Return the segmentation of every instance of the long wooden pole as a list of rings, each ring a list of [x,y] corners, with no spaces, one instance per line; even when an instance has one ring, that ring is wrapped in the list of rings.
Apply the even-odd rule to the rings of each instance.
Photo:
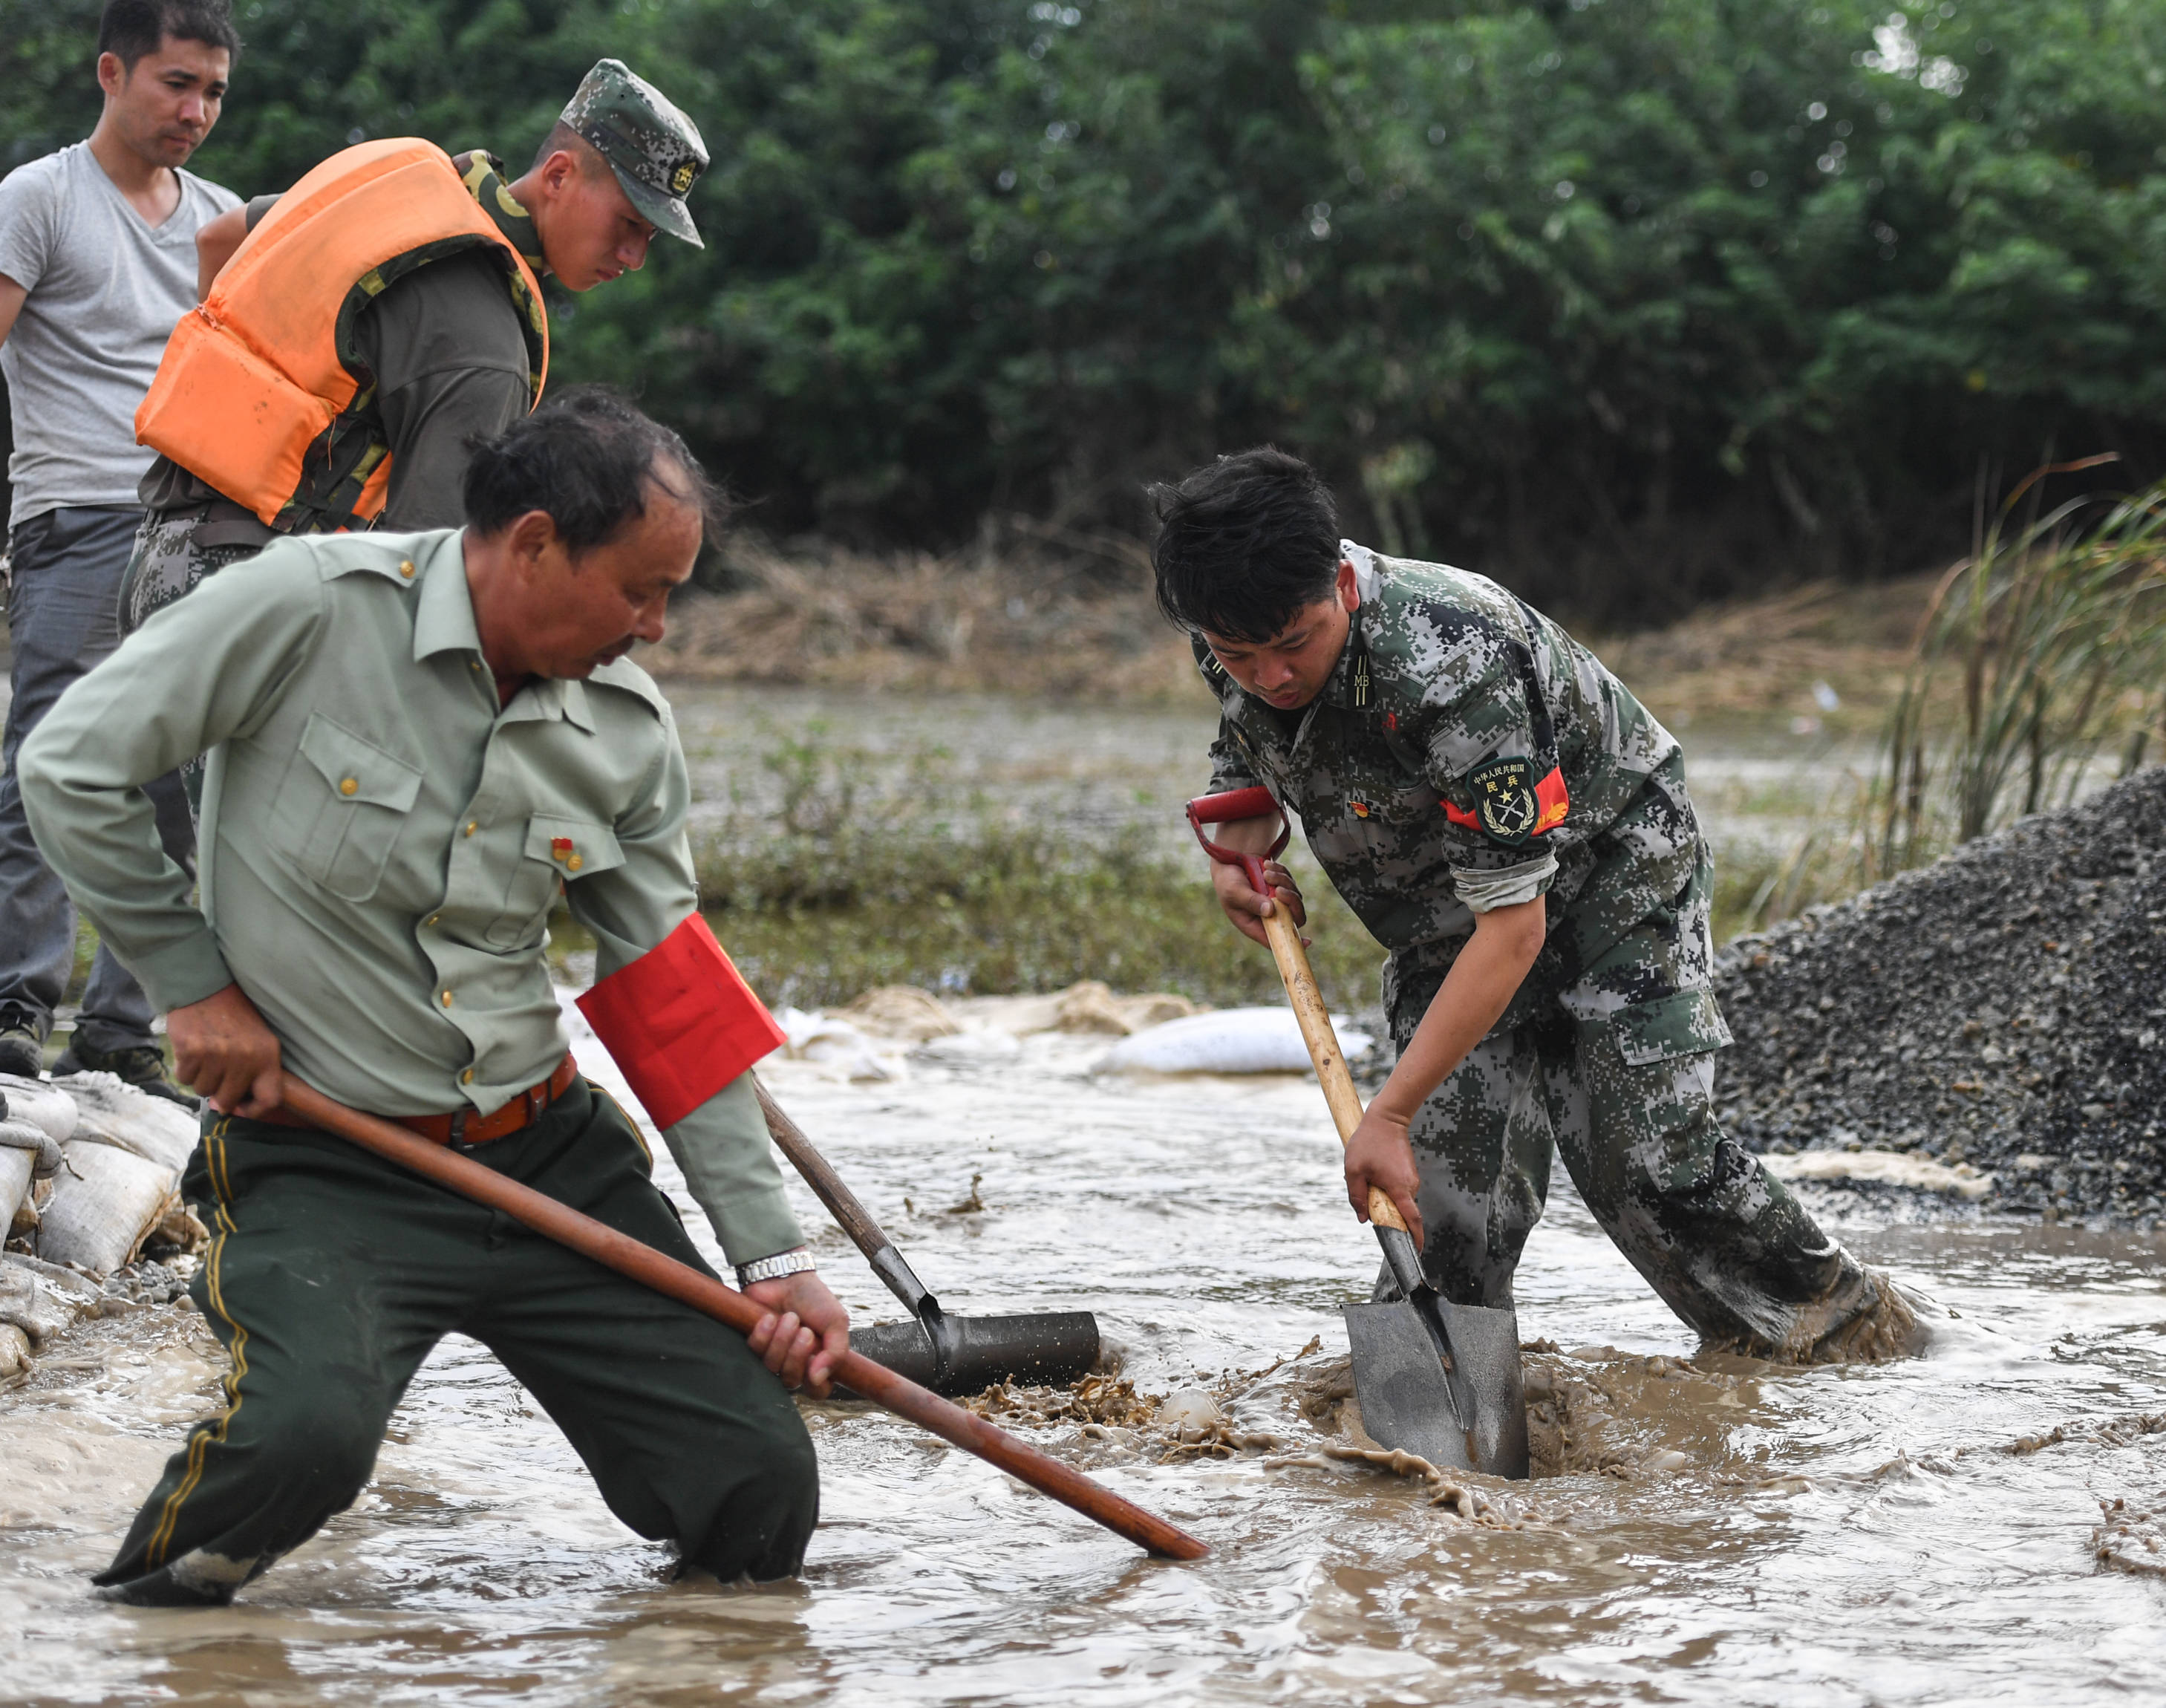
[[[436,1145],[388,1121],[349,1108],[288,1075],[284,1104],[297,1116],[458,1193],[503,1212],[535,1231],[748,1335],[766,1313],[743,1295],[695,1268],[452,1150]],[[834,1376],[849,1388],[985,1461],[1156,1555],[1182,1560],[1200,1559],[1210,1552],[1205,1544],[1080,1473],[860,1354],[850,1351],[835,1362]]]

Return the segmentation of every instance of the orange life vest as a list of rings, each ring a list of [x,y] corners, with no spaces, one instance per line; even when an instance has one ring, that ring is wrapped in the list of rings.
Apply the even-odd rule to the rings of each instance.
[[[352,345],[355,316],[395,280],[422,264],[489,242],[509,261],[506,281],[528,343],[533,395],[537,401],[547,366],[547,325],[538,282],[526,262],[479,205],[445,151],[421,139],[368,141],[331,156],[309,172],[267,212],[218,275],[206,299],[179,321],[136,418],[137,437],[282,532],[324,531],[365,525],[383,509],[391,455],[372,409],[374,382]]]

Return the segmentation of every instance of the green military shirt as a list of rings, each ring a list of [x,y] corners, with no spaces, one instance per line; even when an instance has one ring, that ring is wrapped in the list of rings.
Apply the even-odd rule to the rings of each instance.
[[[1531,1002],[1567,987],[1636,926],[1677,904],[1705,857],[1676,740],[1601,663],[1555,623],[1485,577],[1445,566],[1387,558],[1346,541],[1361,596],[1341,658],[1318,697],[1297,712],[1281,712],[1243,690],[1196,639],[1197,659],[1222,706],[1221,729],[1212,748],[1213,792],[1262,784],[1298,818],[1313,853],[1354,912],[1387,950],[1387,1006],[1404,989],[1431,989],[1472,931],[1474,914],[1547,895],[1550,939],[1504,1024],[1516,1023]],[[1624,1002],[1643,1002],[1706,982],[1697,950],[1640,975],[1640,988],[1612,993]]]
[[[336,1099],[387,1115],[495,1108],[550,1072],[568,1046],[543,952],[547,919],[560,892],[598,942],[598,976],[605,976],[657,946],[697,905],[686,833],[689,776],[667,701],[643,670],[621,660],[581,680],[531,682],[502,707],[480,647],[458,531],[350,534],[286,538],[166,607],[65,695],[23,747],[18,766],[25,805],[42,850],[103,935],[162,1009],[199,1001],[237,980],[282,1040],[286,1066]],[[732,1261],[746,1261],[800,1244],[748,1082],[740,1079],[665,1134]],[[142,785],[203,752],[210,755],[201,823],[200,912],[186,876],[161,850]]]

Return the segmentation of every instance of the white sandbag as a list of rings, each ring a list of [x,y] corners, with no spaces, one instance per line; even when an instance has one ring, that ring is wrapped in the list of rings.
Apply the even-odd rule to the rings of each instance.
[[[63,1143],[73,1135],[80,1118],[75,1100],[62,1088],[44,1080],[0,1073],[0,1096],[7,1099],[8,1120],[26,1121],[44,1131],[55,1141]]]
[[[179,1171],[110,1142],[78,1137],[63,1147],[64,1161],[34,1238],[36,1254],[50,1263],[75,1263],[101,1277],[129,1261],[175,1199]]]
[[[31,1347],[27,1335],[13,1324],[0,1323],[0,1387],[18,1386],[18,1378],[26,1380],[33,1367]]]
[[[1133,1034],[1116,1045],[1093,1065],[1093,1072],[1211,1073],[1237,1074],[1311,1071],[1311,1060],[1293,1013],[1286,1007],[1249,1007],[1218,1011],[1174,1020]],[[1372,1049],[1374,1039],[1333,1018],[1342,1051],[1350,1061]]]
[[[79,1116],[72,1142],[98,1142],[135,1155],[177,1173],[184,1168],[199,1139],[199,1121],[193,1111],[167,1099],[145,1092],[107,1072],[71,1075],[51,1082],[75,1102]]]
[[[0,1238],[6,1238],[6,1230],[13,1226],[19,1208],[29,1199],[32,1179],[39,1153],[35,1149],[8,1146],[0,1142]],[[0,1137],[5,1137],[6,1128],[0,1126]]]
[[[40,1128],[15,1118],[11,1109],[8,1117],[0,1120],[0,1226],[11,1229],[18,1220],[34,1226],[36,1219],[34,1208],[28,1211],[34,1180],[52,1175],[61,1164],[61,1147]]]
[[[884,1081],[895,1077],[890,1067],[879,1060],[867,1035],[848,1020],[785,1007],[774,1016],[786,1034],[785,1055],[790,1058],[818,1063],[837,1071],[851,1081]]]

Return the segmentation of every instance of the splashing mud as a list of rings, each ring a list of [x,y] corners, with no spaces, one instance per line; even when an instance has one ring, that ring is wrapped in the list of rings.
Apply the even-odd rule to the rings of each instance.
[[[1103,1036],[1047,1033],[1001,1059],[890,1055],[893,1078],[866,1082],[811,1060],[774,1063],[769,1082],[954,1310],[1094,1309],[1118,1362],[1070,1390],[996,1389],[978,1408],[1208,1540],[1215,1553],[1195,1567],[1157,1563],[948,1446],[859,1404],[806,1406],[824,1469],[823,1519],[801,1584],[753,1590],[667,1580],[668,1556],[615,1524],[554,1425],[491,1358],[462,1339],[445,1342],[411,1387],[364,1499],[223,1613],[145,1612],[103,1605],[86,1592],[187,1422],[212,1407],[219,1356],[195,1316],[166,1306],[86,1322],[51,1344],[25,1385],[0,1398],[0,1677],[17,1700],[298,1704],[715,1702],[814,1698],[847,1704],[1621,1701],[1797,1704],[1970,1701],[2021,1679],[2026,1702],[2075,1704],[2160,1695],[2166,1401],[2166,1241],[2136,1231],[1852,1218],[1841,1232],[1861,1254],[1955,1309],[1924,1359],[1796,1372],[1703,1352],[1604,1241],[1562,1181],[1520,1274],[1536,1478],[1514,1485],[1395,1458],[1361,1436],[1338,1309],[1368,1292],[1375,1247],[1345,1211],[1334,1141],[1313,1082],[1292,1076],[1133,1081],[1088,1073]],[[798,1193],[822,1267],[864,1319],[897,1314],[842,1236]]]

